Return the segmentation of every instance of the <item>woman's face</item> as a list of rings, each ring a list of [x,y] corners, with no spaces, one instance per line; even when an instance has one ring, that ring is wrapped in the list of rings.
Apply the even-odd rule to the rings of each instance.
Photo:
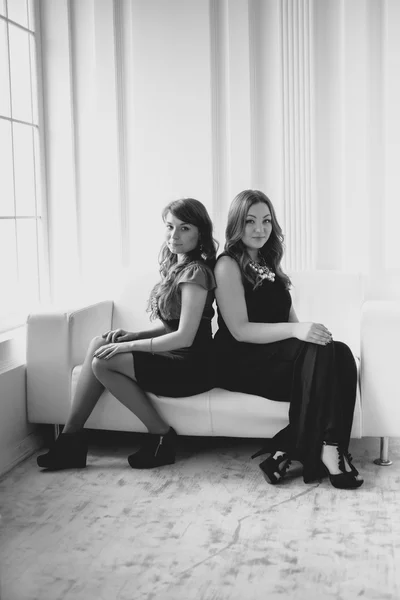
[[[197,226],[187,223],[185,223],[177,218],[170,212],[166,216],[165,220],[166,232],[166,242],[170,251],[175,254],[185,254],[193,250],[197,247],[199,240],[199,230]]]
[[[272,219],[270,211],[266,203],[260,202],[251,206],[247,214],[245,228],[242,240],[243,243],[253,255],[261,249],[268,240],[272,231]]]

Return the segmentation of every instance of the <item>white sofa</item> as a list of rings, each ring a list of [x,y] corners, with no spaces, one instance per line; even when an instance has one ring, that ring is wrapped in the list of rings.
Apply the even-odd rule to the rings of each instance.
[[[374,436],[381,438],[381,464],[388,464],[388,437],[400,435],[400,404],[396,398],[398,388],[396,330],[400,332],[400,309],[398,303],[382,302],[364,302],[362,275],[331,271],[291,272],[293,302],[300,320],[322,322],[330,328],[335,339],[344,341],[351,347],[359,365],[359,383],[351,437]],[[121,327],[132,331],[146,327],[143,318],[146,300],[154,278],[143,275],[131,280],[115,301],[107,300],[69,310],[54,310],[31,314],[27,323],[27,402],[28,420],[33,423],[64,424],[89,341],[94,337],[112,328]],[[166,398],[149,393],[149,397],[163,417],[182,435],[217,436],[264,438],[271,437],[288,422],[288,404],[240,393],[236,393],[216,388],[200,395],[184,398]],[[100,399],[87,423],[87,428],[145,432],[145,426],[106,390]]]

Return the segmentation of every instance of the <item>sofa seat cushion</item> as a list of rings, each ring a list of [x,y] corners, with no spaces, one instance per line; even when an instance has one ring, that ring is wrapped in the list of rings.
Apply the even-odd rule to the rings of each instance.
[[[159,413],[180,435],[270,438],[288,424],[288,415],[289,403],[272,401],[264,398],[242,393],[215,388],[207,392],[184,398],[169,398],[148,393],[149,398]],[[113,397],[109,391],[105,390],[86,424],[88,428],[126,431],[147,432],[147,427],[123,405]],[[359,387],[358,385],[352,432],[352,437],[361,438],[361,408]],[[73,368],[71,386],[71,402],[74,395],[82,365]]]

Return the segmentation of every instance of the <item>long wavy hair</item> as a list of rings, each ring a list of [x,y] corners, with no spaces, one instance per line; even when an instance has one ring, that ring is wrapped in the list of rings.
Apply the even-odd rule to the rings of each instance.
[[[148,306],[151,319],[156,319],[162,315],[166,318],[171,317],[171,299],[175,297],[178,285],[177,276],[192,262],[197,262],[205,264],[213,269],[215,265],[218,243],[213,237],[213,225],[206,208],[200,201],[192,198],[185,198],[171,201],[161,213],[164,223],[169,213],[183,222],[196,226],[199,231],[199,238],[197,246],[191,251],[185,254],[183,260],[179,263],[177,254],[171,252],[165,241],[161,247],[159,258],[161,281],[155,285],[150,295]]]
[[[276,274],[277,279],[280,280],[287,290],[291,285],[290,278],[284,273],[281,267],[281,262],[284,251],[284,236],[281,228],[278,222],[274,208],[269,198],[262,192],[258,190],[244,190],[235,197],[231,204],[228,215],[228,220],[225,235],[226,239],[225,248],[225,252],[237,261],[241,270],[243,279],[248,281],[253,284],[255,290],[263,281],[260,276],[251,269],[249,265],[251,258],[242,240],[245,233],[246,221],[249,210],[254,204],[263,203],[267,206],[271,215],[272,230],[269,238],[263,247],[259,250],[259,254],[263,257],[266,263]]]

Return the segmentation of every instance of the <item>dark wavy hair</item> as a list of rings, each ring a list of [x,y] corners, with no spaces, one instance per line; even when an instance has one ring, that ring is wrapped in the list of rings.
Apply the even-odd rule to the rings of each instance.
[[[218,243],[213,237],[213,225],[206,208],[200,201],[192,198],[185,198],[171,201],[162,212],[162,217],[165,222],[168,212],[183,222],[196,226],[199,231],[199,243],[192,251],[185,254],[184,259],[178,263],[178,255],[171,252],[166,242],[162,245],[159,256],[161,281],[154,286],[149,299],[148,310],[151,314],[151,319],[159,318],[161,313],[167,319],[170,315],[171,298],[175,296],[178,284],[176,283],[177,277],[190,263],[195,262],[206,265],[212,269],[215,265]]]
[[[254,285],[253,290],[263,283],[261,277],[250,268],[249,264],[251,260],[246,248],[242,241],[245,231],[247,215],[251,206],[260,203],[264,203],[269,209],[271,216],[272,231],[268,240],[259,252],[264,259],[266,263],[276,274],[277,279],[280,280],[287,290],[291,287],[291,283],[290,279],[283,271],[281,267],[281,262],[284,251],[284,236],[281,228],[278,222],[274,208],[269,198],[262,192],[258,190],[244,190],[237,195],[232,202],[229,209],[227,225],[225,235],[226,239],[225,248],[225,252],[230,256],[236,260],[240,267],[243,279],[247,280]]]

